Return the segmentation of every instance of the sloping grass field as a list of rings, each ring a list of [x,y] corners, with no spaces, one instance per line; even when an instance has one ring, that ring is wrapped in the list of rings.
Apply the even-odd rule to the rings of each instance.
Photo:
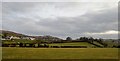
[[[82,46],[93,47],[97,47],[93,45],[86,42],[73,42],[71,43],[57,43],[49,44],[49,46]]]
[[[2,58],[5,59],[118,59],[118,49],[116,48],[25,48],[9,47],[3,47],[2,50]]]
[[[57,46],[95,46],[86,42],[73,42],[71,43],[58,43],[50,44],[48,45]]]

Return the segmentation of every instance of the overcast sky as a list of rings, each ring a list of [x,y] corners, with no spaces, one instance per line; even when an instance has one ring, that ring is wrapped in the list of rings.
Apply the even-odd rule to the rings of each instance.
[[[68,36],[72,37],[73,38],[77,38],[83,36],[98,38],[118,38],[118,13],[118,5],[117,3],[107,2],[3,2],[2,5],[2,29],[7,30],[9,30],[25,34],[30,35],[47,35],[56,36],[61,38],[65,38]]]

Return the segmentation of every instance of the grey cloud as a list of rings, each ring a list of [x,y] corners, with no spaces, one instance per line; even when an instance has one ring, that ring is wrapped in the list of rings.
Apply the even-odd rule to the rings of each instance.
[[[26,34],[33,35],[50,35],[57,36],[63,38],[64,38],[68,36],[72,36],[70,37],[76,38],[82,36],[92,36],[98,38],[117,38],[117,35],[88,35],[83,33],[88,32],[102,32],[110,30],[118,30],[118,24],[116,7],[114,8],[107,9],[96,11],[89,12],[89,11],[85,13],[85,14],[81,16],[71,17],[64,17],[48,18],[43,18],[36,15],[35,14],[30,16],[29,17],[24,14],[27,12],[29,12],[29,7],[35,7],[36,4],[35,3],[33,4],[34,3],[29,4],[23,3],[24,4],[18,3],[8,3],[6,4],[7,3],[3,4],[3,28],[9,30],[11,30],[19,32]],[[63,5],[63,8],[70,7],[73,5],[67,4],[69,6],[64,7]],[[59,8],[58,6],[60,5],[62,11],[61,3],[60,2],[57,6],[57,8]],[[18,14],[18,15],[15,14],[19,13]],[[43,4],[45,3],[40,3]],[[81,3],[76,3],[79,4]],[[41,6],[43,6],[42,4]],[[38,8],[40,8],[39,6]],[[20,16],[21,15],[23,16]]]
[[[107,10],[104,12],[99,13],[101,14],[96,13],[95,15],[95,13],[85,14],[84,16],[73,18],[59,18],[55,20],[57,21],[53,21],[51,22],[50,20],[52,20],[52,19],[46,19],[45,21],[41,22],[37,22],[36,24],[46,26],[51,28],[53,30],[51,31],[60,30],[62,34],[63,33],[67,33],[73,36],[80,36],[85,32],[102,32],[110,30],[118,30],[118,24],[117,15],[117,11],[116,13],[114,8],[112,9]],[[105,35],[101,35],[102,38],[106,36]],[[109,36],[110,35],[106,35],[107,39]],[[89,19],[84,19],[87,17]],[[114,34],[113,39],[115,36]],[[83,35],[86,36],[88,35]],[[49,20],[48,22],[47,20],[48,20]],[[45,22],[46,20],[47,22]],[[69,21],[70,20],[72,21]]]
[[[79,17],[80,16],[73,18],[69,18],[71,17],[65,18],[61,18],[55,19],[57,21],[50,21],[54,19],[44,19],[45,20],[41,22],[41,21],[36,23],[36,24],[46,26],[57,29],[65,30],[69,30],[69,32],[71,28],[73,31],[77,31],[75,30],[80,31],[81,30],[83,32],[103,32],[107,30],[117,30],[117,25],[118,25],[117,21],[118,23],[117,16],[117,12],[114,12],[114,9],[109,9],[111,10],[106,10],[106,11],[99,14],[96,12],[96,15],[94,12],[90,14],[85,13],[87,14],[84,15]]]

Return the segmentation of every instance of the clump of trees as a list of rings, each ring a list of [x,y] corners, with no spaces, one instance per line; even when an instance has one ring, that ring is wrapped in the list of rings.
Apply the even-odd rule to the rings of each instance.
[[[67,41],[72,41],[72,38],[71,37],[67,37],[66,40]]]
[[[100,38],[101,39],[95,39],[91,37],[81,37],[75,40],[87,42],[92,44],[96,44],[93,42],[97,42],[105,47],[107,47],[107,45],[108,44],[104,43],[104,40]]]
[[[94,43],[92,42],[96,40],[95,39],[91,37],[81,37],[75,40],[82,41],[92,43]]]

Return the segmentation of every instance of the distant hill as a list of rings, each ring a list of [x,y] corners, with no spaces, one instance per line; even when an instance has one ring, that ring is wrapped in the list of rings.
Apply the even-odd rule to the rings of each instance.
[[[23,37],[32,37],[36,39],[36,40],[45,39],[50,39],[48,40],[53,39],[62,40],[60,38],[51,36],[32,36],[26,35],[19,33],[11,31],[1,30],[0,29],[0,33],[6,37],[6,36],[10,36]]]
[[[0,29],[0,33],[5,36],[14,36],[21,37],[28,36],[20,33],[19,33],[11,31],[1,30]]]

